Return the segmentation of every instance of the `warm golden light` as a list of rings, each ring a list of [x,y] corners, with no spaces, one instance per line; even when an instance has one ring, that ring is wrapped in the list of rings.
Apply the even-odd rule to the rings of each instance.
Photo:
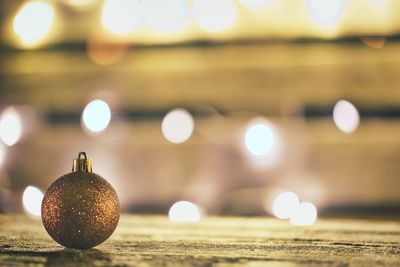
[[[197,24],[204,30],[210,32],[216,32],[221,31],[233,25],[236,19],[236,10],[232,1],[230,0],[194,0],[192,8],[193,8],[193,17]]]
[[[266,7],[267,5],[271,0],[239,0],[240,3],[245,7],[251,9],[260,9]]]
[[[84,125],[90,132],[95,133],[99,133],[105,130],[108,126],[111,120],[111,111],[107,103],[102,100],[97,99],[89,103],[85,108],[82,115],[82,120]]]
[[[386,38],[384,37],[364,37],[366,38],[361,38],[362,42],[366,45],[372,48],[374,48],[379,49],[384,47],[386,40]]]
[[[89,37],[87,43],[87,54],[90,59],[95,63],[102,66],[114,64],[118,62],[123,59],[126,54],[128,48],[126,43],[122,42],[118,42],[104,36],[94,34]]]
[[[188,20],[188,8],[186,0],[147,0],[142,2],[143,13],[144,15],[144,20],[147,25],[153,29],[160,31],[175,31],[180,29],[185,25]]]
[[[200,221],[201,217],[201,213],[199,208],[193,203],[188,201],[179,201],[175,203],[171,206],[171,207],[168,214],[170,221],[177,222],[196,222]]]
[[[299,199],[297,195],[295,193],[291,192],[282,192],[277,196],[273,202],[272,210],[274,215],[278,218],[281,219],[287,219],[291,217],[298,208],[299,204]]]
[[[63,0],[63,1],[65,4],[75,8],[79,10],[83,10],[91,8],[97,3],[97,0]]]
[[[33,186],[28,186],[24,191],[22,200],[25,211],[30,214],[38,217],[41,216],[41,206],[42,200],[44,195],[43,194],[39,189]]]
[[[314,204],[313,204],[309,202],[303,202],[298,205],[296,209],[293,213],[290,218],[290,224],[297,226],[301,226],[312,225],[316,222],[317,218],[317,210]]]
[[[53,9],[50,4],[42,1],[29,1],[20,9],[15,17],[13,24],[13,28],[15,33],[19,38],[22,44],[28,46],[33,46],[37,44],[45,38],[49,32],[52,26],[54,18],[54,13]]]
[[[338,20],[341,16],[343,12],[345,1],[343,0],[307,0],[307,5],[309,9],[311,16],[318,25],[325,27],[335,25]]]
[[[339,100],[334,107],[333,112],[333,118],[334,122],[339,129],[343,132],[346,133],[350,133],[354,132],[357,128],[359,124],[360,118],[359,113],[355,106],[351,103],[349,101],[343,100]]]
[[[184,142],[189,139],[193,132],[194,128],[194,120],[191,114],[186,110],[181,108],[177,108],[169,112],[164,118],[162,122],[161,129],[164,136],[167,140],[173,143],[180,143]]]
[[[272,149],[275,140],[273,132],[271,128],[265,123],[257,123],[252,125],[246,130],[245,137],[245,143],[246,147],[250,153],[256,156],[260,156],[265,155]]]
[[[137,0],[106,0],[103,6],[101,21],[104,28],[110,31],[115,34],[121,35],[125,35],[134,31],[138,27],[142,20],[142,10],[141,1]]]
[[[11,107],[3,111],[0,118],[0,138],[6,145],[11,146],[15,144],[20,140],[22,133],[22,121],[20,115],[15,108]]]
[[[388,3],[390,1],[386,0],[366,0],[367,3],[372,6],[376,8],[385,7]]]

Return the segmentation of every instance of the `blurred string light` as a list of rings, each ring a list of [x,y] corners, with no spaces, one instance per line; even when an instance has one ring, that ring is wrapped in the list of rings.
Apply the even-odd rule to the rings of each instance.
[[[119,42],[115,40],[109,38],[100,34],[93,33],[89,37],[87,41],[87,54],[89,58],[95,63],[102,66],[114,64],[118,62],[123,59],[126,54],[127,50],[127,44],[124,42]]]
[[[290,224],[296,226],[302,226],[311,225],[315,223],[317,219],[317,209],[313,203],[309,202],[304,202],[300,203],[299,198],[295,193],[289,191],[285,191],[280,193],[274,200],[272,206],[272,211],[275,216],[280,219],[289,219]]]
[[[82,115],[82,120],[84,125],[90,132],[95,133],[99,133],[105,130],[109,124],[111,120],[111,111],[107,103],[102,100],[97,99],[90,102],[85,108]]]
[[[260,9],[265,7],[272,1],[270,0],[239,0],[240,3],[245,7],[251,9]]]
[[[256,156],[260,156],[265,155],[272,149],[275,140],[273,132],[271,128],[268,124],[260,122],[253,125],[250,125],[246,131],[245,136],[245,145],[248,151],[252,154]]]
[[[152,28],[156,30],[163,31],[175,31],[181,29],[185,25],[188,20],[188,8],[186,0],[147,0],[142,2],[142,7],[144,19],[145,23]]]
[[[101,21],[103,27],[108,30],[115,34],[120,35],[125,35],[129,33],[134,32],[141,22],[142,20],[142,6],[140,0],[106,0],[104,3],[102,12]]]
[[[177,222],[196,222],[200,221],[201,217],[201,213],[199,207],[194,204],[194,203],[187,201],[179,201],[175,203],[171,206],[171,207],[168,214],[170,221]]]
[[[299,204],[299,199],[297,195],[295,193],[291,192],[282,192],[277,196],[273,202],[272,210],[274,215],[278,218],[281,219],[287,219],[291,217],[297,209]]]
[[[17,143],[20,139],[22,135],[22,120],[19,113],[18,112],[14,107],[10,107],[6,109],[5,109],[1,115],[0,120],[0,138],[2,142],[9,146],[11,146]]]
[[[313,204],[309,202],[304,202],[299,204],[293,213],[290,217],[290,224],[297,226],[301,226],[312,225],[316,222],[317,218],[317,210],[314,204]]]
[[[350,133],[354,132],[357,128],[359,124],[360,120],[360,116],[358,111],[354,105],[348,101],[344,100],[339,100],[334,107],[333,112],[333,118],[334,122],[339,129],[343,132],[346,133]]]
[[[271,168],[277,166],[281,160],[282,144],[280,140],[279,133],[275,125],[274,125],[268,120],[262,117],[255,117],[248,123],[243,133],[241,144],[249,163],[252,168],[261,170]]]
[[[307,6],[310,12],[311,16],[315,21],[319,25],[325,27],[335,25],[338,20],[341,16],[343,12],[345,1],[343,0],[307,0]]]
[[[235,21],[237,16],[235,6],[231,0],[193,0],[192,10],[194,19],[199,26],[206,31],[211,32],[216,32],[224,30],[229,27],[233,25]]]
[[[163,119],[161,127],[162,132],[164,136],[169,142],[176,143],[180,143],[184,142],[189,139],[193,132],[194,128],[194,120],[191,114],[186,110],[182,108],[176,108],[167,113],[167,114]]]
[[[372,48],[374,48],[379,49],[384,47],[386,40],[386,38],[384,37],[363,37],[365,38],[361,38],[362,42],[366,45]]]
[[[44,194],[37,188],[33,186],[28,186],[24,191],[22,200],[25,211],[32,215],[37,216],[41,216],[41,205]]]
[[[16,15],[13,22],[13,28],[15,33],[19,38],[22,44],[28,46],[34,46],[44,39],[50,31],[53,24],[54,16],[54,12],[52,7],[49,3],[42,1],[31,1],[23,5]]]

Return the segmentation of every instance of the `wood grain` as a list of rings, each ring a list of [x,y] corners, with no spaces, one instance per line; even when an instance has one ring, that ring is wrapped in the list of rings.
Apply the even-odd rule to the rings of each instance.
[[[109,240],[94,249],[81,251],[62,248],[49,238],[39,220],[33,220],[23,215],[0,215],[0,266],[23,266],[27,265],[42,266],[161,266],[320,266],[400,266],[400,221],[375,221],[348,219],[320,219],[315,226],[303,227],[292,227],[285,221],[267,218],[212,217],[195,224],[171,223],[166,217],[156,216],[143,216],[123,215],[116,231]]]

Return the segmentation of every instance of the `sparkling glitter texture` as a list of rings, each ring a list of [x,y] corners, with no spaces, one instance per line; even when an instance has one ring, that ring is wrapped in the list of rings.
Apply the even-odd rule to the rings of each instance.
[[[59,178],[48,189],[43,199],[42,206],[42,220],[45,228],[49,234],[55,241],[64,246],[69,248],[86,249],[91,248],[100,244],[110,237],[114,231],[118,223],[120,209],[118,197],[115,191],[112,187],[105,179],[89,170],[80,170],[78,169]]]

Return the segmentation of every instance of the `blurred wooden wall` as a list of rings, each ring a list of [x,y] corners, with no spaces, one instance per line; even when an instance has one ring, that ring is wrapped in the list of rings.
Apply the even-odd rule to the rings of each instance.
[[[399,135],[400,127],[398,110],[400,102],[400,43],[390,38],[381,49],[375,49],[358,40],[343,42],[299,42],[259,44],[130,48],[118,63],[101,67],[89,59],[84,49],[58,49],[34,51],[0,51],[0,104],[3,108],[10,105],[30,105],[37,116],[32,131],[17,145],[8,149],[3,176],[8,177],[11,190],[18,192],[30,183],[45,188],[58,176],[69,170],[72,159],[80,150],[86,150],[93,159],[95,170],[107,177],[115,184],[126,208],[145,203],[167,206],[175,199],[191,199],[216,212],[233,203],[243,189],[254,188],[248,199],[241,198],[244,209],[262,210],[260,200],[272,186],[295,191],[305,200],[313,201],[321,207],[347,203],[364,205],[399,202],[400,142]],[[249,164],[241,148],[243,130],[250,118],[260,115],[268,118],[278,127],[282,141],[282,154],[279,162],[274,168],[256,169]],[[160,126],[163,114],[172,107],[187,107],[195,116],[196,132],[188,142],[180,145],[169,144],[162,136]],[[98,97],[107,100],[113,111],[113,119],[109,129],[100,136],[92,137],[85,134],[80,127],[80,113],[88,101]],[[361,125],[354,134],[344,134],[335,127],[330,112],[339,99],[348,99],[360,109]]]

